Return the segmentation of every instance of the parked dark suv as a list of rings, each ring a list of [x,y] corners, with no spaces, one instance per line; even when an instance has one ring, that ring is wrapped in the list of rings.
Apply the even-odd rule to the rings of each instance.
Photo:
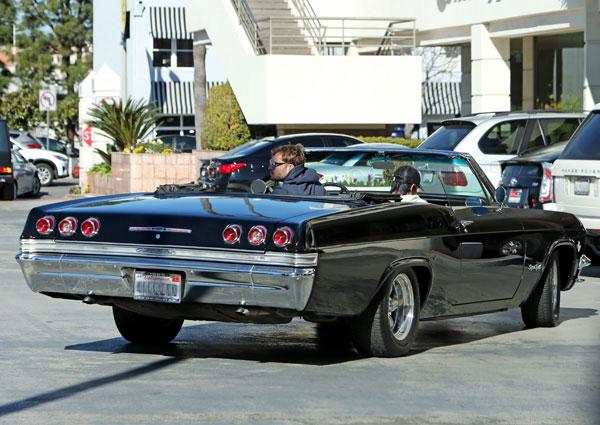
[[[13,200],[16,196],[16,187],[14,183],[13,170],[13,166],[11,158],[11,150],[9,140],[9,136],[6,121],[0,119],[0,199],[5,200]]]
[[[268,166],[272,148],[280,145],[301,143],[304,147],[308,162],[320,161],[329,153],[320,151],[311,152],[310,148],[337,147],[344,147],[364,142],[348,135],[323,133],[306,133],[282,136],[277,138],[266,138],[253,140],[235,148],[218,158],[202,161],[200,173],[200,179],[220,190],[249,190],[251,182],[256,179],[268,180],[269,176]]]

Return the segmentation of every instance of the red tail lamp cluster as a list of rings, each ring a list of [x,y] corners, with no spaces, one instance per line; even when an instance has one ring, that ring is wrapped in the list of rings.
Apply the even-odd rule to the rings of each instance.
[[[261,225],[257,225],[252,227],[251,227],[247,234],[247,239],[250,244],[254,246],[258,246],[266,243],[268,234],[267,229]],[[285,247],[291,243],[293,239],[293,231],[288,227],[281,227],[274,232],[272,236],[273,243],[278,247],[282,248]],[[241,226],[236,224],[231,224],[226,226],[222,234],[224,242],[230,245],[236,244],[240,241],[243,232]]]
[[[57,228],[61,236],[71,236],[76,233],[78,226],[78,220],[74,217],[66,217],[59,222]],[[93,237],[98,234],[100,227],[100,223],[98,219],[94,218],[88,218],[81,223],[80,227],[81,234],[86,237]],[[55,218],[52,216],[45,216],[37,220],[36,227],[37,232],[42,235],[49,235],[54,231],[55,223]]]

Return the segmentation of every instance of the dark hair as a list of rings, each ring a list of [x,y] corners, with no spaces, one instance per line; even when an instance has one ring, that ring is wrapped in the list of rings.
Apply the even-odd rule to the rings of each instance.
[[[303,146],[302,144],[294,144],[296,145],[285,144],[274,148],[271,152],[271,157],[277,153],[281,153],[282,161],[286,163],[292,164],[295,166],[299,165],[304,164],[305,160],[305,156]]]
[[[411,166],[405,165],[397,168],[394,173],[391,188],[392,193],[398,192],[403,195],[409,192],[410,188],[414,185],[418,188],[420,188],[420,175],[418,170]]]

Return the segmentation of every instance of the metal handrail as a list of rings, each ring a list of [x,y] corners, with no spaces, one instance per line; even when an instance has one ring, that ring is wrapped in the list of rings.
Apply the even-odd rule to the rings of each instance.
[[[397,19],[390,23],[388,18],[358,18],[336,17],[320,17],[320,23],[326,23],[330,21],[333,23],[323,27],[320,37],[313,45],[319,55],[327,55],[336,52],[336,47],[341,48],[344,53],[348,47],[353,46],[359,49],[366,49],[376,55],[393,55],[402,50],[414,49],[416,40],[416,31],[414,19]],[[291,28],[286,24],[292,22],[296,23],[308,21],[312,18],[292,17],[271,17],[263,19],[268,24],[260,29],[260,38],[269,40],[269,53],[278,48],[307,47],[305,39],[295,44],[287,41],[299,38],[297,34],[287,34],[281,31]],[[410,27],[398,28],[402,24],[406,25],[410,24]],[[385,25],[377,25],[378,22],[385,23]]]
[[[377,55],[393,55],[394,51],[391,47],[391,37],[394,36],[397,30],[394,29],[394,26],[405,22],[397,21],[393,21],[388,24],[388,27],[385,33],[380,46],[377,51]],[[413,44],[412,49],[416,48],[416,28],[414,20],[413,23],[412,36],[403,36],[406,37],[411,37],[413,40]]]
[[[260,38],[260,29],[251,9],[246,0],[232,0],[232,3],[236,11],[239,21],[250,41],[256,54],[266,54],[266,51]]]
[[[299,16],[316,49],[319,54],[323,54],[324,46],[324,40],[326,29],[321,23],[314,10],[309,0],[292,0],[293,4],[300,16]]]
[[[360,18],[344,17],[317,17],[311,5],[309,0],[291,0],[300,16],[288,17],[278,17],[272,16],[256,19],[247,0],[231,0],[234,7],[240,23],[249,39],[256,54],[260,55],[271,54],[278,48],[284,49],[283,53],[287,52],[296,53],[305,54],[312,46],[314,54],[325,55],[340,53],[337,48],[341,47],[343,56],[347,53],[347,48],[353,46],[359,49],[367,49],[367,54],[384,55],[392,55],[402,50],[415,47],[416,33],[415,18],[389,18],[367,17]],[[288,34],[288,30],[295,27],[289,25],[290,21],[300,25],[308,36],[308,44],[305,37],[300,34]],[[398,26],[412,24],[412,28],[398,28]],[[376,24],[385,21],[385,26]]]

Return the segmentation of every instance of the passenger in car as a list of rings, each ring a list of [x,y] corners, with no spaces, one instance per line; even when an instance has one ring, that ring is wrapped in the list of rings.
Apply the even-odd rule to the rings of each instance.
[[[319,176],[314,169],[304,167],[305,159],[304,149],[300,143],[295,145],[284,145],[274,148],[271,153],[271,159],[269,163],[269,169],[272,180],[282,183],[273,189],[273,194],[288,195],[304,195],[323,196],[327,195],[326,191],[319,181]]]
[[[394,194],[398,194],[402,197],[401,202],[403,203],[407,202],[416,203],[426,203],[428,202],[417,195],[417,191],[420,187],[420,181],[421,181],[419,172],[416,168],[406,165],[398,167],[394,173],[392,182],[391,191]]]

